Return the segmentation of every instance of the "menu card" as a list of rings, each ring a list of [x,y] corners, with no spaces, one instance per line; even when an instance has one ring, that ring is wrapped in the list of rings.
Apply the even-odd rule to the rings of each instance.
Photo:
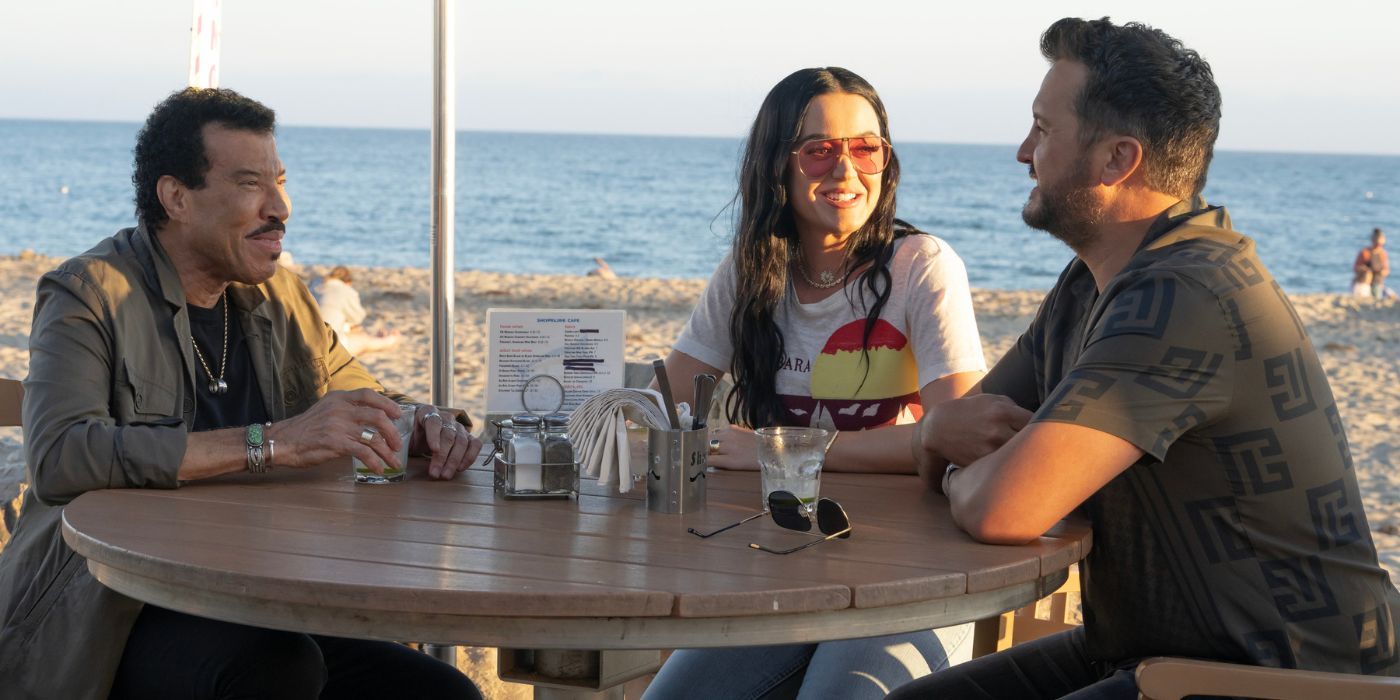
[[[487,309],[488,346],[486,408],[488,414],[515,414],[527,409],[522,400],[522,390],[533,377],[545,375],[559,381],[533,381],[527,394],[528,408],[537,412],[549,410],[562,399],[560,411],[568,413],[589,398],[605,390],[622,388],[624,378],[624,348],[625,310],[519,309]],[[563,397],[558,397],[559,385],[563,387]]]

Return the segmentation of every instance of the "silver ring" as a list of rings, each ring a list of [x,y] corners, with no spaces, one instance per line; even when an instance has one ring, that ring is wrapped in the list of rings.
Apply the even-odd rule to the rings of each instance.
[[[364,428],[358,437],[360,441],[367,444],[372,442],[377,433],[371,428]]]
[[[711,439],[709,442],[709,454],[718,454],[720,445],[720,440],[716,439]]]
[[[431,418],[436,417],[443,421],[441,414],[435,410],[424,414],[420,420],[425,421]]]

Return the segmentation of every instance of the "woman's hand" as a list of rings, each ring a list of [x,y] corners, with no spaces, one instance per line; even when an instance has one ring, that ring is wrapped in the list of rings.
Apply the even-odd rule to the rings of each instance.
[[[759,470],[757,458],[757,439],[752,430],[738,425],[729,425],[712,429],[710,433],[710,451],[707,464],[721,469],[738,470]]]

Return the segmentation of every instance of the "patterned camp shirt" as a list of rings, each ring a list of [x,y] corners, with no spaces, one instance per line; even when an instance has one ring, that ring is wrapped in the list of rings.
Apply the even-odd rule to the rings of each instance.
[[[1155,221],[1136,255],[1099,295],[1089,269],[1078,258],[1065,269],[1028,330],[983,381],[986,393],[1005,394],[1035,413],[1033,420],[1072,423],[1121,437],[1147,453],[1080,506],[1094,526],[1094,545],[1082,568],[1085,634],[1091,659],[1119,666],[1152,654],[1210,658],[1268,666],[1369,674],[1400,675],[1394,618],[1400,598],[1377,560],[1339,411],[1318,357],[1291,303],[1260,261],[1251,239],[1232,230],[1226,210],[1197,200],[1180,202]]]

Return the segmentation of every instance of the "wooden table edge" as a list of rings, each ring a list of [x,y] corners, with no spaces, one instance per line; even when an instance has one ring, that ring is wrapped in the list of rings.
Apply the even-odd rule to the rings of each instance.
[[[95,575],[99,565],[110,571],[119,571],[128,577],[155,581],[175,571],[177,583],[168,585],[169,589],[192,588],[249,600],[265,601],[255,592],[247,592],[253,581],[228,580],[225,574],[174,561],[141,555],[111,546],[72,527],[64,517],[62,534],[70,549],[87,560],[89,570]],[[514,607],[521,616],[551,614],[564,600],[563,608],[591,607],[593,615],[666,616],[673,614],[676,599],[673,594],[657,591],[631,589],[623,591],[598,591],[552,592],[545,610],[538,606],[543,599],[538,591],[502,592],[498,591],[475,593],[466,606],[455,614],[468,615]],[[290,585],[279,588],[287,596],[283,603],[290,606],[324,607],[361,610],[367,612],[376,605],[366,597],[411,595],[409,590],[388,590],[337,583],[319,583],[312,585]],[[256,584],[266,587],[278,585],[278,579],[259,578]],[[378,613],[392,613],[400,607],[386,602]],[[162,604],[157,600],[141,599],[156,604]],[[439,597],[428,591],[430,599]]]
[[[122,570],[88,559],[89,570],[101,584],[124,595],[184,613],[257,627],[356,638],[494,647],[573,649],[662,649],[745,646],[802,643],[874,636],[951,626],[986,618],[1030,604],[1060,587],[1068,575],[1066,570],[996,590],[900,605],[755,616],[685,618],[668,616],[598,617],[537,617],[411,613],[257,600],[206,589],[195,589]]]

